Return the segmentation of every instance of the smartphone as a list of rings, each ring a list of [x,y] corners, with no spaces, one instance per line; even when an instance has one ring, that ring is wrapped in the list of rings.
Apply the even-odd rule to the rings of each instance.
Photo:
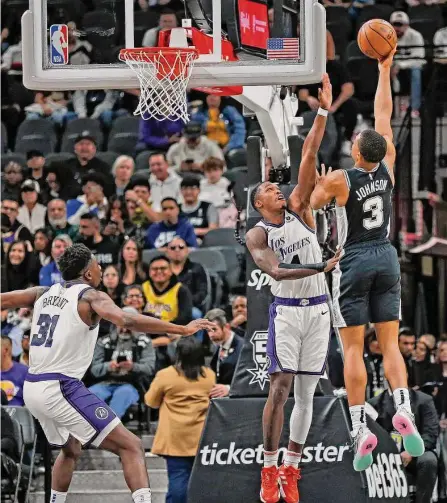
[[[119,363],[127,361],[127,357],[124,355],[119,355],[117,358],[117,363]]]

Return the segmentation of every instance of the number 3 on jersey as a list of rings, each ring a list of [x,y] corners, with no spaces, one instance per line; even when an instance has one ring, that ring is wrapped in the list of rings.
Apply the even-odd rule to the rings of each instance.
[[[365,229],[369,230],[380,227],[384,223],[383,206],[383,200],[381,196],[374,196],[364,201],[363,206],[363,213],[371,212],[371,216],[363,219],[363,225]]]
[[[40,314],[37,324],[39,326],[39,330],[37,334],[33,334],[31,342],[31,346],[42,346],[45,342],[45,347],[50,347],[52,346],[54,330],[55,330],[57,323],[59,319],[59,315],[55,315],[52,317],[47,314]]]

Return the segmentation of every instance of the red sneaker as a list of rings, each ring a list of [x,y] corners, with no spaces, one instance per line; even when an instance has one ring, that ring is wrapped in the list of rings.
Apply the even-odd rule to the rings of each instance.
[[[261,485],[260,498],[263,503],[277,503],[280,499],[280,492],[278,484],[278,469],[275,465],[270,467],[264,467],[261,472]]]
[[[278,470],[279,474],[279,479],[280,489],[281,495],[285,502],[286,503],[299,503],[299,499],[298,482],[301,478],[300,474],[301,470],[292,466],[285,466],[283,463]]]

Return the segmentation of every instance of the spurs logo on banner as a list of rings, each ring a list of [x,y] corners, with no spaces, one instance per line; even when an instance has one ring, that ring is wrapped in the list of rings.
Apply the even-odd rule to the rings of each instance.
[[[266,354],[266,348],[268,336],[268,331],[255,331],[250,340],[253,347],[253,361],[257,367],[246,370],[253,376],[248,384],[259,384],[262,391],[269,380],[269,375],[267,371],[270,364],[269,358]]]

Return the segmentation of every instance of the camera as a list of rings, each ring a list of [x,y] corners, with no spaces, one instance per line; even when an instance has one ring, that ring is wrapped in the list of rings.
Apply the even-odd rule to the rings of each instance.
[[[279,165],[281,166],[271,168],[269,174],[269,180],[271,183],[284,184],[289,184],[291,180],[290,168],[285,165]]]

